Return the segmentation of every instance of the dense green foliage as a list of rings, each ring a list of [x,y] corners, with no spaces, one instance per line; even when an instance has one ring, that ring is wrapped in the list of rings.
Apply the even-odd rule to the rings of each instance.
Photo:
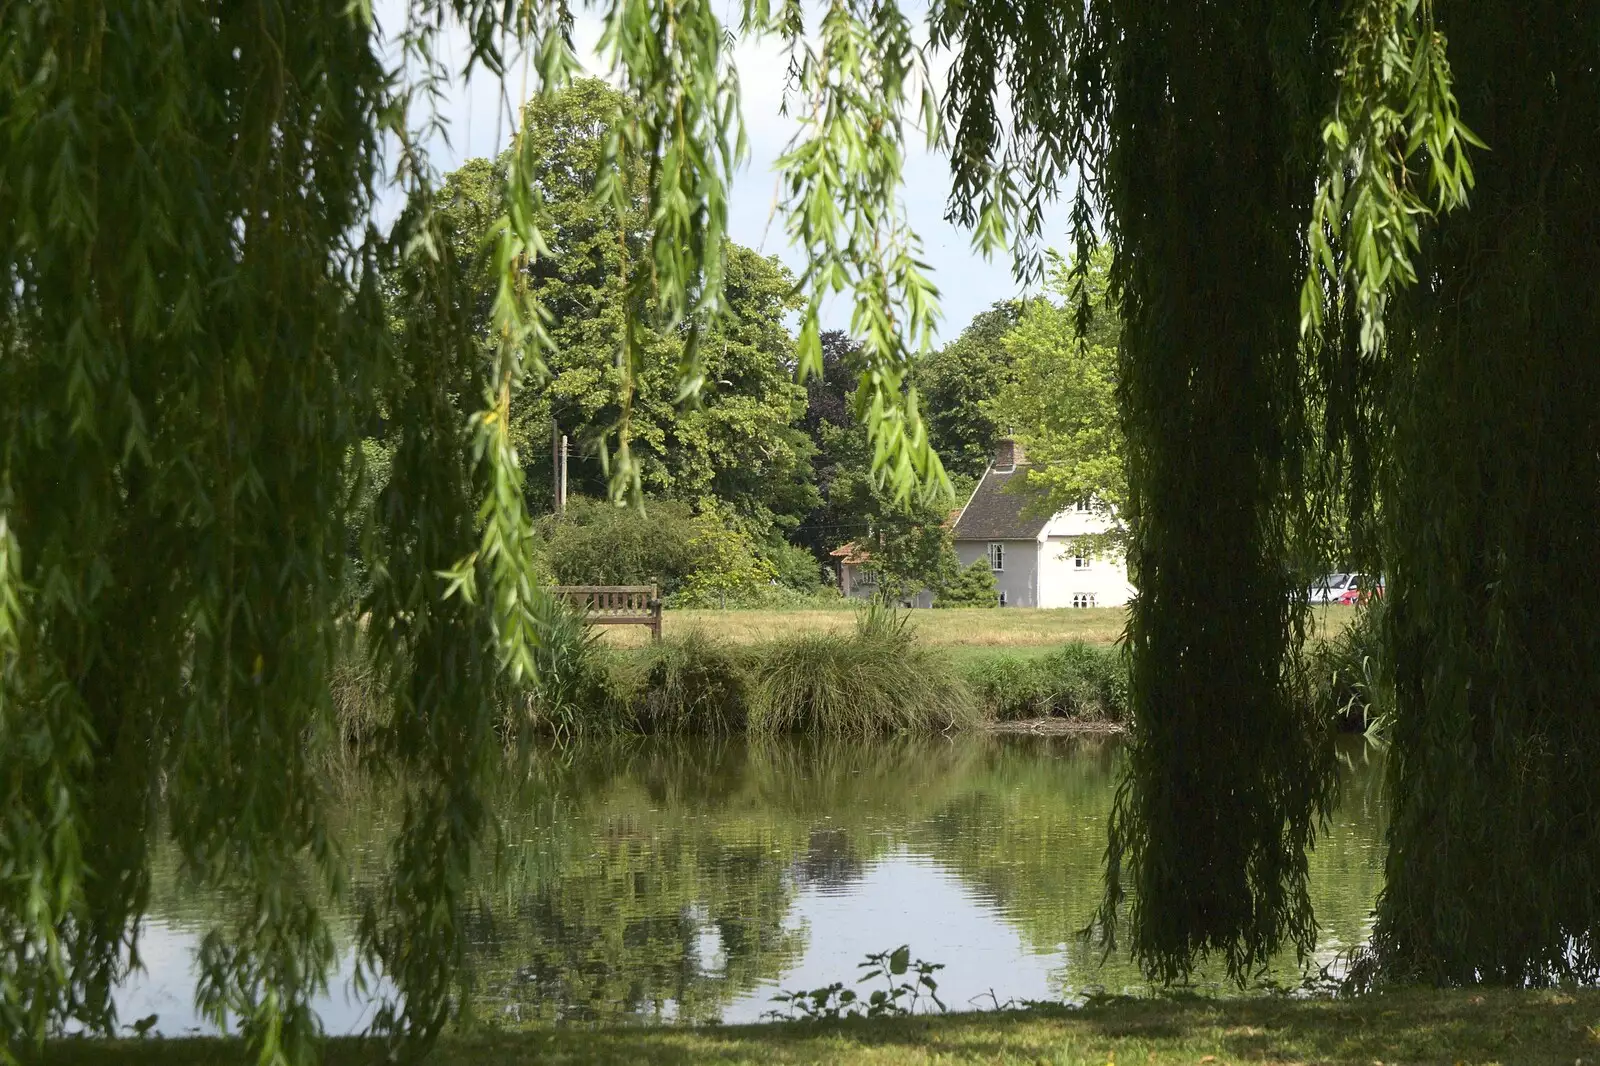
[[[1006,424],[1008,412],[998,417],[989,402],[1013,379],[1014,350],[1004,341],[1024,312],[1019,302],[1005,302],[976,315],[955,340],[929,355],[917,368],[914,376],[925,402],[930,438],[952,474],[967,478],[978,478],[993,455],[996,439],[1018,428]]]
[[[980,660],[967,670],[966,677],[986,715],[1000,721],[1060,716],[1085,721],[1121,721],[1128,715],[1127,663],[1119,650],[1080,643],[1071,643],[1046,655],[1027,658],[1003,654]]]
[[[546,309],[549,343],[543,387],[524,392],[511,403],[514,431],[532,499],[549,502],[551,421],[573,439],[568,479],[572,492],[604,497],[608,480],[605,448],[627,414],[630,454],[645,493],[700,504],[719,500],[750,534],[763,539],[786,532],[815,504],[809,441],[796,424],[804,408],[804,391],[794,380],[794,342],[784,318],[796,309],[792,277],[774,261],[727,241],[722,286],[727,312],[695,337],[704,382],[691,405],[680,406],[679,374],[691,336],[665,323],[657,294],[628,285],[626,264],[643,256],[654,235],[639,174],[621,209],[591,192],[607,165],[606,132],[630,106],[620,92],[596,80],[580,80],[560,93],[531,100],[523,111],[522,137],[534,156],[531,178],[541,195],[547,253],[526,270],[527,290]],[[491,238],[506,207],[508,157],[493,161],[474,159],[446,177],[439,197],[448,241],[472,267],[461,276],[461,302],[474,308],[474,330],[488,335],[496,280]],[[624,338],[631,347],[625,360],[618,349]]]
[[[1527,7],[1497,2],[1439,9],[1463,116],[1490,149],[1473,155],[1476,183],[1470,207],[1452,211],[1412,248],[1416,286],[1395,295],[1384,313],[1386,349],[1362,354],[1359,338],[1328,353],[1369,406],[1344,407],[1352,469],[1378,468],[1372,494],[1355,493],[1375,530],[1367,562],[1380,562],[1389,578],[1384,622],[1397,695],[1391,737],[1397,766],[1390,863],[1374,936],[1377,970],[1385,976],[1445,983],[1535,983],[1600,979],[1600,896],[1586,888],[1600,878],[1600,799],[1592,769],[1600,760],[1600,569],[1587,542],[1600,516],[1600,361],[1600,306],[1593,289],[1600,259],[1600,9],[1564,1]],[[1432,145],[1444,133],[1424,111],[1419,134],[1428,137],[1426,192],[1464,199],[1465,189],[1455,156]],[[1380,70],[1391,41],[1377,37],[1370,62]],[[1346,298],[1364,312],[1362,285],[1346,283]],[[1408,86],[1385,84],[1384,92],[1405,98]],[[1346,259],[1368,281],[1375,268]]]
[[[715,510],[696,514],[689,505],[673,500],[653,501],[648,511],[580,498],[572,500],[564,514],[542,518],[538,527],[543,540],[538,550],[558,585],[659,585],[662,594],[681,606],[713,606],[730,598],[736,603],[756,599],[773,581],[777,573],[752,540],[726,524]]]
[[[880,580],[880,592],[890,600],[913,597],[924,588],[941,589],[959,570],[948,531],[944,526],[949,513],[943,500],[902,502],[872,474],[872,448],[852,423],[850,384],[866,361],[863,352],[842,333],[831,331],[821,336],[822,372],[808,379],[808,406],[805,425],[816,445],[817,480],[823,501],[801,525],[800,538],[821,556],[848,542],[869,555]]]
[[[998,587],[993,570],[987,558],[980,558],[964,569],[960,569],[937,589],[933,606],[939,608],[979,607],[984,608],[998,608]]]
[[[1029,302],[1013,327],[1000,339],[1011,365],[1011,376],[984,405],[1025,442],[1029,468],[1028,487],[1043,494],[1042,507],[1053,514],[1086,500],[1101,516],[1125,510],[1128,499],[1126,457],[1117,394],[1120,323],[1116,306],[1108,299],[1110,251],[1095,249],[1086,271],[1075,273],[1073,264],[1055,262],[1046,296]],[[1114,547],[1121,535],[1094,549]],[[1086,327],[1081,318],[1086,307],[1090,316]]]
[[[1112,836],[1108,916],[1130,885],[1133,947],[1155,975],[1179,977],[1204,953],[1223,953],[1238,974],[1282,939],[1305,945],[1312,930],[1303,858],[1330,800],[1323,723],[1297,709],[1304,621],[1295,560],[1348,557],[1390,577],[1385,656],[1395,667],[1396,816],[1388,888],[1379,908],[1372,972],[1390,977],[1518,983],[1594,974],[1595,899],[1576,890],[1600,863],[1592,790],[1580,780],[1598,742],[1592,725],[1594,565],[1580,546],[1595,505],[1591,349],[1600,317],[1584,288],[1594,271],[1596,12],[1583,4],[1435,6],[1398,0],[1276,5],[1241,0],[1187,10],[1105,3],[952,5],[934,16],[940,37],[958,50],[949,97],[958,215],[986,232],[1010,217],[1024,266],[1034,265],[1043,207],[1075,173],[1077,248],[1090,248],[1097,216],[1112,246],[1111,284],[1122,312],[1119,407],[1126,437],[1131,564],[1139,591],[1129,625],[1137,744]],[[1226,572],[1234,612],[1219,616],[1208,601],[1213,573]]]

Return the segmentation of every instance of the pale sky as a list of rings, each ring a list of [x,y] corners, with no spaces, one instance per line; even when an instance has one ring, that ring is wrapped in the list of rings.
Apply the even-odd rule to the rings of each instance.
[[[798,267],[801,258],[789,244],[781,220],[772,216],[777,185],[774,165],[797,127],[793,120],[779,113],[787,63],[777,40],[740,44],[735,53],[750,154],[730,192],[731,239]],[[908,217],[923,242],[923,260],[931,265],[943,312],[939,328],[940,343],[953,339],[976,313],[1019,294],[1007,256],[988,261],[971,249],[968,234],[942,219],[950,180],[947,160],[924,150],[919,133],[914,135],[906,166],[903,196]],[[500,80],[480,71],[470,83],[453,85],[440,110],[449,130],[449,143],[434,142],[429,150],[439,171],[448,172],[470,158],[495,155],[509,141],[511,125]],[[574,39],[580,57],[598,74],[594,50],[600,31],[599,17],[586,10],[577,20]],[[406,6],[406,0],[377,0],[375,7],[380,26],[390,33]],[[465,64],[468,37],[457,29],[449,35],[446,48],[456,70]],[[824,311],[829,327],[847,327],[849,306],[838,300]],[[1059,210],[1049,244],[1066,245],[1066,214]],[[512,73],[504,90],[514,101],[521,92],[521,75]],[[737,25],[732,11],[724,16],[725,24]]]

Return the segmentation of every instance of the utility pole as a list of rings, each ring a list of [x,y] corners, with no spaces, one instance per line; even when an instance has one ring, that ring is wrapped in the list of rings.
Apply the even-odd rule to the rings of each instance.
[[[564,513],[567,499],[568,481],[567,473],[568,453],[568,439],[559,429],[558,424],[552,419],[552,485],[554,512],[558,514]]]

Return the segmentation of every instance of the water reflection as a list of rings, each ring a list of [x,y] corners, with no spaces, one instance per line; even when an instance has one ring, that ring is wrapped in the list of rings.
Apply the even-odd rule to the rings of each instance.
[[[852,976],[863,954],[909,941],[915,955],[948,964],[940,978],[950,1006],[1061,997],[1100,987],[1121,990],[1142,987],[1136,971],[1120,958],[1106,961],[1076,938],[1098,903],[1105,832],[1120,757],[1114,739],[966,736],[844,745],[803,741],[645,741],[542,755],[517,768],[494,798],[501,838],[496,861],[481,881],[469,924],[477,1012],[509,1025],[566,1021],[746,1021],[760,1018],[777,988],[815,987]],[[1341,750],[1346,788],[1336,820],[1311,859],[1312,892],[1323,928],[1321,959],[1365,940],[1382,870],[1381,756],[1356,742]],[[124,1016],[140,1016],[143,1003],[187,1001],[192,983],[172,945],[198,937],[215,905],[159,877],[154,925],[164,939],[158,966],[124,990]],[[398,812],[393,796],[375,783],[354,778],[342,808],[356,902],[375,887]],[[359,1024],[361,1003],[346,1003],[338,980],[325,1016],[333,1032]],[[1299,974],[1286,959],[1272,976],[1294,981]]]

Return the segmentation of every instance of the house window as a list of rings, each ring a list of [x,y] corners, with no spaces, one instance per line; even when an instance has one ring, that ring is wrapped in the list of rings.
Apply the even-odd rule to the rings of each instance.
[[[1091,557],[1084,554],[1075,554],[1073,562],[1074,569],[1080,571],[1090,570],[1091,565]]]
[[[1072,607],[1077,608],[1092,608],[1096,606],[1096,597],[1094,593],[1074,593],[1072,599]]]
[[[1076,501],[1074,507],[1075,512],[1080,513],[1090,513],[1092,509],[1091,499],[1083,498]]]
[[[878,574],[876,570],[868,567],[864,567],[857,570],[856,583],[865,586],[874,586],[878,584]]]
[[[988,543],[987,548],[988,561],[992,570],[998,572],[1004,570],[1004,545],[1000,543]]]

